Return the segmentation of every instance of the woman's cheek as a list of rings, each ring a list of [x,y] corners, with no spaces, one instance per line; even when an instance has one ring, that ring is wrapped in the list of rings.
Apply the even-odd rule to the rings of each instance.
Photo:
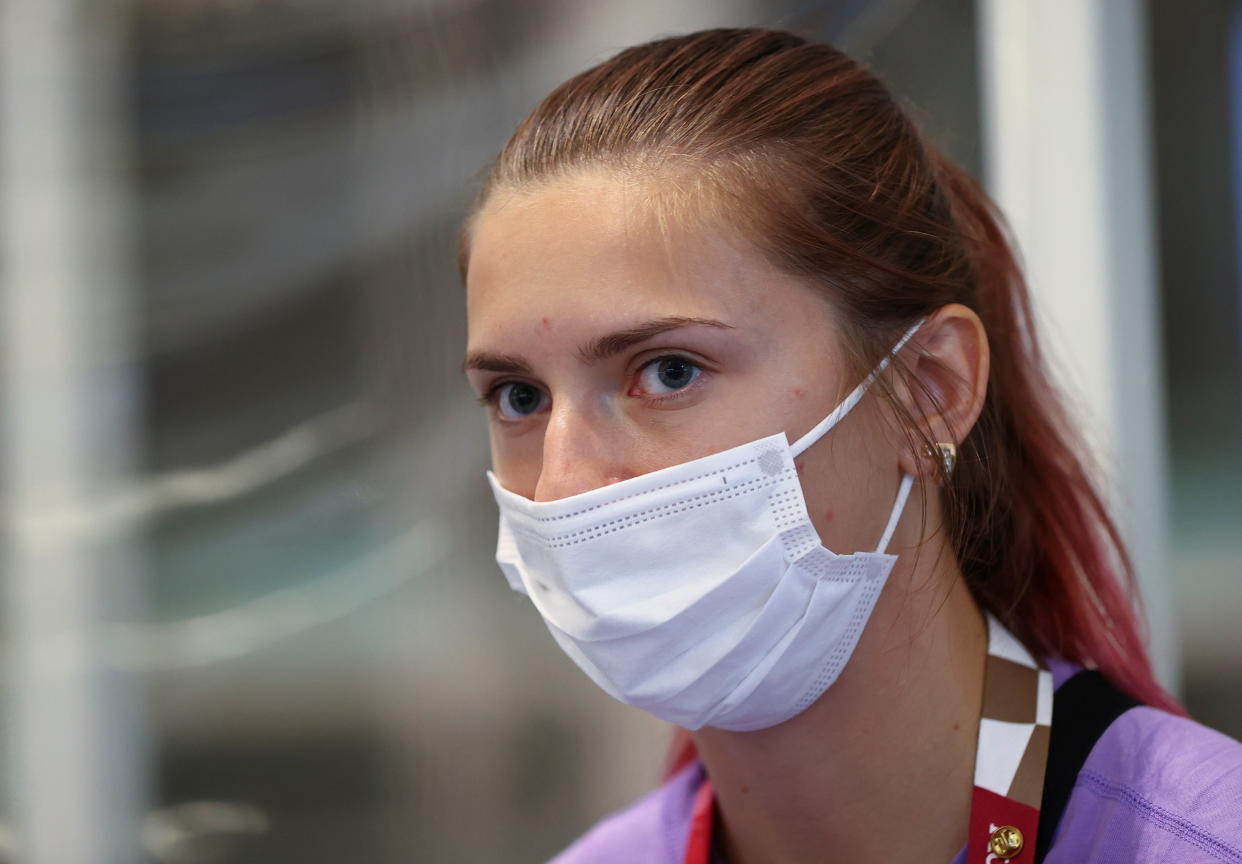
[[[847,457],[848,448],[837,448],[830,445],[826,437],[795,460],[809,516],[824,546],[834,553],[843,554],[873,550],[883,531],[888,512],[872,490],[857,491],[864,482],[867,465]]]
[[[540,476],[542,461],[542,435],[540,430],[529,430],[518,436],[493,421],[491,435],[492,469],[502,486],[511,491],[526,497],[533,497]]]

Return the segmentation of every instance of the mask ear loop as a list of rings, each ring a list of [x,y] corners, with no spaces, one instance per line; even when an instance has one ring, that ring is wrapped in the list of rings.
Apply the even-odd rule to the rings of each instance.
[[[842,419],[861,399],[875,379],[885,370],[891,361],[914,335],[927,318],[922,318],[910,327],[898,342],[860,384],[856,386],[830,414],[790,446],[791,455],[795,458],[816,442]]]
[[[885,370],[892,360],[915,334],[926,320],[925,316],[911,326],[898,342],[860,384],[856,386],[830,414],[790,446],[791,456],[797,457],[836,425],[861,399],[875,379]],[[912,487],[913,477],[907,474],[903,474],[897,497],[884,532],[876,549],[877,553],[885,554],[903,511]]]
[[[887,548],[903,512],[913,484],[913,477],[908,474],[903,474],[896,500],[883,535],[876,548],[876,553],[887,554]]]

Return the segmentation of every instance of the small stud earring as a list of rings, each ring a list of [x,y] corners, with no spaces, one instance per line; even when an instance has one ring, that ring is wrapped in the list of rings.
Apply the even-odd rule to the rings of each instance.
[[[957,450],[956,445],[951,442],[936,442],[934,447],[927,447],[927,454],[934,459],[938,455],[940,459],[943,472],[946,477],[953,473],[957,459]]]

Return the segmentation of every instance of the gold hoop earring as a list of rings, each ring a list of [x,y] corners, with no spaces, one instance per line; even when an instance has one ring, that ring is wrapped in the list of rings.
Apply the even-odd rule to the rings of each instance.
[[[952,474],[956,465],[957,457],[957,449],[955,444],[951,442],[936,442],[934,447],[927,447],[927,455],[934,458],[939,457],[944,476],[948,476]]]

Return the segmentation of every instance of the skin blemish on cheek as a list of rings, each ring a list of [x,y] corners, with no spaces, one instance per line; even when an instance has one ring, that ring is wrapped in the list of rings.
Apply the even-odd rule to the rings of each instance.
[[[796,470],[798,474],[802,474],[804,472],[805,464],[801,462],[795,462]]]
[[[805,396],[805,390],[802,388],[794,387],[792,391],[793,396],[797,398],[801,398]]]
[[[550,318],[546,317],[541,318],[543,328],[550,328],[551,324]]]
[[[834,512],[831,510],[826,510],[824,515],[825,521],[832,521],[834,518]]]

